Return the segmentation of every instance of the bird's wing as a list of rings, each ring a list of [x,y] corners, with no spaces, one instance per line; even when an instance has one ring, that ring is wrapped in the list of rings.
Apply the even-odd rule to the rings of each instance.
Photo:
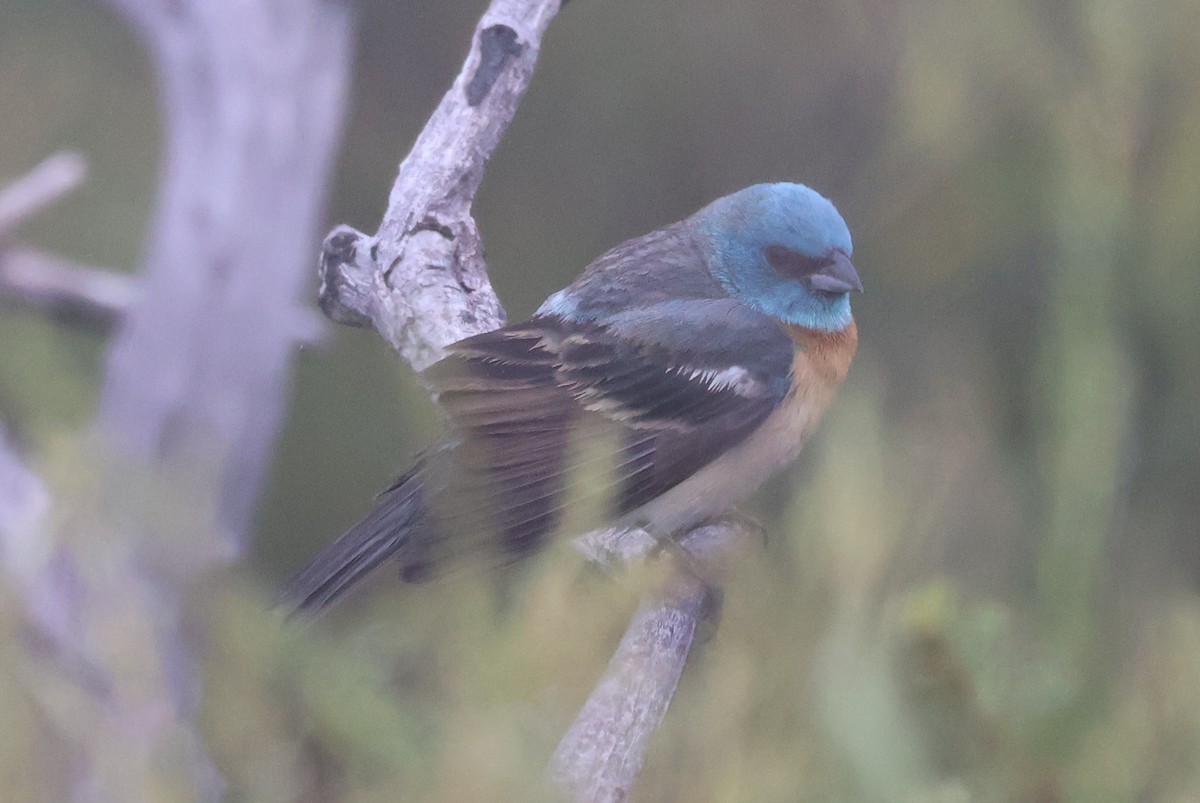
[[[548,316],[464,340],[450,347],[447,357],[427,371],[423,378],[436,392],[456,431],[381,495],[370,513],[322,551],[288,584],[282,595],[299,610],[318,611],[391,557],[399,557],[405,578],[414,580],[453,565],[456,556],[494,563],[510,562],[539,546],[556,529],[578,534],[656,498],[747,436],[770,414],[787,392],[792,354],[790,340],[776,324],[729,299],[670,300],[607,316],[604,323],[580,323]]]
[[[609,316],[602,325],[546,316],[461,341],[424,375],[461,438],[444,467],[445,489],[433,509],[440,526],[428,529],[430,542],[414,548],[414,560],[434,563],[444,554],[474,550],[470,532],[488,534],[493,556],[508,561],[537,547],[558,527],[576,532],[633,509],[676,485],[751,433],[787,394],[793,352],[790,339],[777,324],[731,299],[672,300]],[[595,521],[580,520],[579,508],[592,511]]]

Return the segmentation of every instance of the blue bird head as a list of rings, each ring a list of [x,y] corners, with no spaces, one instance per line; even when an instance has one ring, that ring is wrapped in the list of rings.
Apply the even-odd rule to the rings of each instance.
[[[842,331],[852,322],[849,293],[863,288],[851,261],[852,243],[845,221],[830,201],[805,185],[787,182],[755,185],[719,199],[695,214],[694,219],[710,247],[709,260],[711,273],[733,297],[757,310],[789,324],[831,332]]]

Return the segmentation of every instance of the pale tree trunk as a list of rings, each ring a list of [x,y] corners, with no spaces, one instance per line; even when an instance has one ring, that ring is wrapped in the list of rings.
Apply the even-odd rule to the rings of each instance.
[[[161,184],[142,271],[136,280],[123,280],[12,247],[0,255],[1,289],[37,303],[83,309],[115,327],[95,425],[104,475],[95,509],[54,533],[46,522],[47,496],[41,485],[0,443],[0,555],[30,624],[30,650],[44,668],[32,691],[72,741],[62,767],[73,800],[155,800],[168,791],[214,800],[222,787],[195,728],[197,627],[186,618],[184,599],[199,578],[242,555],[286,405],[294,346],[320,324],[305,308],[319,223],[343,116],[352,44],[350,10],[337,0],[108,0],[147,45],[159,82],[165,140],[160,162]]]
[[[304,307],[311,285],[309,267],[343,114],[352,42],[348,10],[339,2],[311,0],[108,0],[143,37],[158,73],[166,131],[161,190],[150,231],[143,278],[144,301],[131,310],[111,348],[101,396],[98,425],[126,453],[140,460],[192,459],[198,452],[219,464],[220,524],[241,540],[246,535],[286,405],[293,348],[304,329],[312,326]]]

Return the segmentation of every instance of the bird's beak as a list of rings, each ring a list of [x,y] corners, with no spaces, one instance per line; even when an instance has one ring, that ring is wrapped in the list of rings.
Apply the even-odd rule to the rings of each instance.
[[[840,250],[834,250],[831,254],[829,260],[817,271],[807,277],[807,282],[811,289],[829,293],[844,293],[852,291],[862,292],[863,287],[854,267],[847,254]]]

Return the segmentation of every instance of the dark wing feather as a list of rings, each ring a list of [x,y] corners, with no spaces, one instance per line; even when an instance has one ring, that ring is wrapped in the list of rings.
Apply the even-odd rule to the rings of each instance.
[[[503,564],[535,550],[566,521],[573,533],[634,509],[673,487],[751,433],[781,401],[788,389],[792,350],[788,336],[772,321],[730,300],[666,301],[609,317],[604,325],[545,317],[467,339],[451,346],[446,357],[423,374],[455,428],[454,437],[381,495],[377,508],[321,553],[291,583],[284,594],[300,608],[320,609],[390,556],[399,557],[407,579],[423,577],[465,556]],[[581,517],[579,510],[589,510],[594,518]]]
[[[425,472],[425,460],[421,461],[381,494],[371,513],[322,550],[304,569],[292,578],[280,594],[296,611],[315,611],[325,607],[350,587],[399,551],[423,526],[425,506],[423,496],[429,489]]]
[[[457,553],[477,549],[454,520],[462,518],[466,497],[474,497],[472,530],[498,536],[502,559],[510,559],[540,545],[559,523],[564,504],[592,500],[603,518],[630,511],[671,488],[749,434],[770,414],[786,392],[792,353],[789,339],[776,324],[727,300],[655,307],[619,318],[612,327],[548,317],[474,337],[452,346],[447,357],[424,375],[473,457],[465,462],[458,485],[465,493],[439,519],[452,530],[443,549]],[[697,344],[694,319],[680,319],[698,311],[709,319]],[[636,337],[649,324],[657,333],[654,338]]]

